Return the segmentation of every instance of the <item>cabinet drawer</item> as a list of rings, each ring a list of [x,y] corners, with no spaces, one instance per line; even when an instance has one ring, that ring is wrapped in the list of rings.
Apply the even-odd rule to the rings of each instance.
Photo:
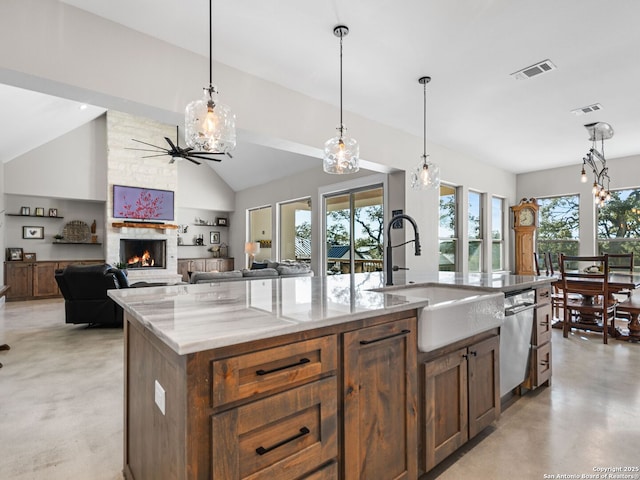
[[[531,374],[532,378],[532,385],[534,388],[540,386],[551,378],[552,368],[551,342],[549,342],[539,348],[533,348],[531,352],[532,358]]]
[[[551,288],[548,286],[544,287],[540,287],[536,289],[536,303],[539,305],[547,303],[551,303]]]
[[[551,304],[546,304],[535,309],[535,323],[532,332],[532,346],[538,346],[543,345],[551,340],[552,322],[552,308]]]
[[[303,480],[338,480],[338,466],[337,462],[332,462],[319,470],[315,472],[303,477]]]
[[[297,479],[309,472],[313,472],[321,465],[337,457],[337,377],[329,377],[228,411],[212,417],[213,480],[238,480],[242,479],[261,480],[282,480]],[[329,476],[311,476],[312,479],[333,478]]]
[[[335,334],[314,339],[251,353],[213,362],[212,401],[212,406],[216,407],[232,402],[288,386],[292,383],[297,383],[317,376],[335,370],[337,363],[337,342]]]

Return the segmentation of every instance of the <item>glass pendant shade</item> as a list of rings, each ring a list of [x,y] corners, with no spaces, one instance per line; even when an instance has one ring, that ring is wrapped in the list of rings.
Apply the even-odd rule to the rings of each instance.
[[[324,153],[323,166],[324,172],[331,174],[347,174],[354,173],[359,171],[359,146],[357,142],[354,138],[348,137],[343,134],[346,129],[343,125],[342,127],[338,127],[340,134],[326,141],[324,145]]]
[[[235,116],[229,107],[217,102],[217,89],[213,86],[204,88],[204,97],[188,104],[185,110],[185,141],[188,146],[198,151],[227,153],[233,150],[236,144]]]
[[[429,161],[428,162],[428,157],[423,156],[411,176],[411,188],[418,190],[438,189],[440,185],[440,171],[438,165]]]

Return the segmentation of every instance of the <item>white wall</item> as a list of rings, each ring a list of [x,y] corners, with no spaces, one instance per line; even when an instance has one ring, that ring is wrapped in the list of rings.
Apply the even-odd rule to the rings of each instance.
[[[178,163],[178,190],[177,203],[184,208],[203,209],[215,210],[227,212],[233,211],[235,207],[235,193],[217,174],[209,165],[205,160],[202,165],[196,165],[186,160],[180,160]],[[225,158],[225,161],[232,161]]]
[[[4,193],[9,194],[43,196],[57,198],[106,201],[107,169],[106,117],[103,115],[94,120],[5,164]]]
[[[591,172],[587,172],[589,180],[587,183],[581,183],[580,178],[582,163],[577,161],[573,166],[544,170],[517,175],[517,190],[518,198],[543,197],[578,194],[580,198],[580,255],[595,255],[597,250],[596,235],[596,210],[591,191],[593,183],[593,176]],[[640,156],[631,156],[615,159],[608,159],[607,164],[611,181],[610,190],[628,189],[640,187]]]

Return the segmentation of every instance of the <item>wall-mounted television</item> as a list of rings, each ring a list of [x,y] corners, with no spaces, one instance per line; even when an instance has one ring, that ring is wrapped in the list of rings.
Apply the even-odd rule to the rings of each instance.
[[[113,217],[124,219],[144,221],[174,221],[174,191],[129,186],[113,185]]]

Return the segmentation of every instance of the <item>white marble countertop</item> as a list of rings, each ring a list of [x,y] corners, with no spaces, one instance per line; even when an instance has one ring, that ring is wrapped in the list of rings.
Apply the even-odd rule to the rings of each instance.
[[[178,285],[111,290],[107,293],[133,317],[177,353],[184,354],[328,326],[390,313],[424,307],[429,303],[427,299],[371,290],[384,287],[384,276],[379,273],[321,277],[302,277],[248,280],[191,285]],[[472,274],[464,276],[449,272],[430,275],[394,275],[394,284],[399,285],[407,283],[433,283],[484,288],[494,291],[528,287],[550,282],[546,278],[505,275]]]

